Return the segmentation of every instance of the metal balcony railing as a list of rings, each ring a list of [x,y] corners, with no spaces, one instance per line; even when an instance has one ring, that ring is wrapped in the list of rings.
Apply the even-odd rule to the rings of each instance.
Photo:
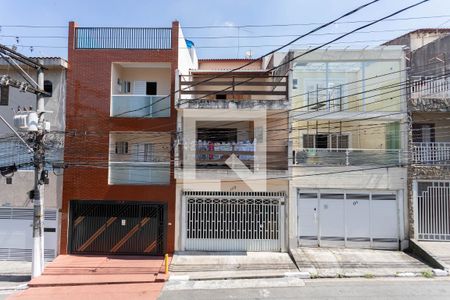
[[[235,73],[223,75],[215,74],[207,74],[180,75],[179,82],[179,98],[176,105],[185,108],[214,108],[218,109],[237,108],[250,109],[254,108],[279,109],[287,108],[289,103],[288,94],[288,81],[287,76],[275,76],[257,73],[251,75]]]
[[[137,49],[152,50],[171,49],[171,38],[172,28],[132,28],[110,27],[80,27],[75,29],[75,48],[80,49]]]
[[[391,150],[385,149],[339,149],[305,148],[294,152],[294,165],[313,165],[336,166],[353,166],[376,165],[401,165],[406,159],[401,149],[395,149]]]
[[[418,99],[425,98],[432,99],[430,98],[437,99],[443,99],[450,98],[450,78],[446,77],[445,78],[435,79],[432,78],[423,80],[417,80],[412,82],[410,88],[410,94],[412,99]]]
[[[152,96],[148,95],[137,95],[125,94],[123,95],[113,95],[111,101],[111,117],[136,118],[140,117],[147,118],[170,117],[170,103],[171,97],[167,95],[156,95]]]
[[[445,164],[450,164],[450,142],[416,142],[412,144],[412,163],[419,164],[428,164],[432,165]]]

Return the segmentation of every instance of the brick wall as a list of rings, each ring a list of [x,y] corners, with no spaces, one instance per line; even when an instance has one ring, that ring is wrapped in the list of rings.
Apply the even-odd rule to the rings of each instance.
[[[69,22],[68,56],[69,64],[67,76],[66,125],[65,160],[69,167],[64,171],[63,199],[62,203],[60,253],[65,254],[68,250],[69,200],[100,200],[145,201],[166,203],[168,208],[168,218],[167,247],[167,252],[173,252],[174,246],[175,212],[175,179],[171,177],[170,185],[163,186],[151,185],[108,185],[108,170],[107,166],[109,146],[108,139],[110,131],[146,131],[167,132],[176,130],[176,113],[173,96],[171,100],[171,118],[146,119],[128,118],[110,118],[111,66],[113,62],[158,62],[171,63],[171,92],[175,92],[175,73],[178,63],[178,22],[174,21],[172,25],[172,50],[108,50],[74,49],[75,22]],[[173,153],[171,153],[171,172],[173,175]]]

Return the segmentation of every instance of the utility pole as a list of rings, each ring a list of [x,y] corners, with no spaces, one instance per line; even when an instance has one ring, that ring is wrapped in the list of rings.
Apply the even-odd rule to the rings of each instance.
[[[33,203],[34,207],[33,222],[33,243],[32,276],[36,277],[42,274],[44,267],[44,190],[44,184],[43,180],[45,151],[43,145],[43,140],[45,132],[44,123],[45,106],[43,94],[36,94],[36,104],[38,120],[37,129],[34,140],[34,171],[35,175],[34,192],[34,199]],[[44,72],[42,68],[38,68],[37,72],[38,86],[39,90],[44,90]],[[38,64],[42,64],[40,60]]]

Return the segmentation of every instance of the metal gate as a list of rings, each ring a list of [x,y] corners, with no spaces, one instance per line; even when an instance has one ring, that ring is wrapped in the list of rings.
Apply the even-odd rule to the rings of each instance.
[[[164,205],[143,203],[119,203],[100,201],[71,201],[71,253],[102,254],[125,254],[148,255],[160,255],[164,254],[165,246],[165,213]]]
[[[418,213],[418,239],[423,240],[450,241],[450,182],[446,181],[434,181],[432,182],[418,182],[418,189],[417,203]]]
[[[274,192],[204,192],[184,191],[183,196],[184,224],[183,234],[185,250],[212,251],[281,251],[284,238],[284,210],[285,194]]]
[[[23,208],[1,207],[0,210],[0,260],[6,260],[31,261],[32,257],[33,237],[32,238],[33,208]],[[44,223],[44,247],[45,245],[44,256],[45,260],[50,261],[56,257],[57,253],[58,220],[58,213],[57,209],[46,209]]]
[[[297,232],[299,246],[350,247],[386,249],[398,249],[399,243],[398,206],[396,194],[388,191],[384,192],[329,190],[302,190],[298,192]]]

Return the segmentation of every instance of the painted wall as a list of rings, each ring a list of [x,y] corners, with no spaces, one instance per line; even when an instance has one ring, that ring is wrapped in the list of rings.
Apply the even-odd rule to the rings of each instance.
[[[44,80],[50,80],[53,84],[53,93],[51,97],[45,97],[45,109],[53,112],[45,115],[46,120],[51,121],[51,130],[54,131],[64,130],[65,126],[65,118],[66,78],[66,74],[67,62],[62,59],[55,59],[52,63],[57,65],[48,66],[48,70],[45,70],[44,75]],[[6,119],[9,124],[13,124],[14,113],[12,109],[16,110],[18,106],[25,107],[32,107],[36,110],[36,98],[35,94],[22,92],[15,88],[9,87],[9,106],[0,106],[0,114]],[[25,81],[20,75],[20,74],[12,70],[11,67],[5,66],[3,62],[0,66],[0,74],[7,74],[11,77],[20,81]],[[3,122],[0,122],[0,134],[10,134],[11,132]],[[36,82],[37,78],[36,70],[23,67],[24,69]]]
[[[51,131],[48,135],[49,141],[53,141],[58,148],[47,155],[47,159],[53,159],[62,160],[63,156],[63,151],[61,147],[64,145],[65,136],[64,132],[65,128],[66,94],[66,74],[67,62],[59,58],[44,58],[43,63],[48,68],[44,72],[44,79],[52,82],[53,86],[53,90],[52,97],[45,97],[45,109],[52,112],[45,114],[45,119],[51,122]],[[33,207],[27,193],[34,188],[34,171],[30,170],[20,170],[12,176],[12,184],[6,184],[6,179],[0,175],[0,206],[28,208]],[[0,106],[0,114],[6,119],[9,124],[13,126],[13,121],[14,111],[18,106],[25,107],[32,107],[36,110],[36,95],[22,92],[15,88],[9,87],[9,106]],[[49,184],[45,185],[44,204],[46,208],[60,208],[62,201],[62,194],[63,172],[56,169],[54,174],[50,168],[49,173]],[[27,153],[25,148],[19,148],[22,149],[12,153],[4,153],[0,154],[0,165],[4,166],[21,161]],[[21,81],[25,81],[18,73],[13,71],[5,62],[0,62],[0,74],[8,74],[13,78]],[[11,130],[2,122],[0,122],[0,136],[13,136]],[[36,81],[37,75],[35,70],[24,66],[22,66],[27,73]],[[6,151],[15,151],[10,147],[6,147]],[[52,145],[52,149],[56,149]]]
[[[28,192],[34,189],[34,171],[31,170],[17,171],[12,178],[12,184],[6,184],[5,178],[0,178],[0,206],[25,208],[29,208],[33,207],[32,201],[29,199]],[[49,171],[49,184],[45,185],[44,202],[45,208],[53,208],[57,209],[61,207],[62,185],[62,172],[56,171],[54,173]]]
[[[229,70],[241,67],[246,64],[252,60],[242,59],[214,59],[208,60],[210,59],[201,60],[200,58],[198,69],[201,70]],[[262,61],[258,60],[246,66],[240,69],[242,70],[262,70]]]
[[[151,64],[142,64],[140,67],[139,64],[126,64],[122,65],[119,63],[113,63],[112,68],[112,90],[113,94],[120,94],[120,85],[117,84],[119,78],[121,80],[131,81],[131,93],[133,93],[133,81],[140,81],[157,82],[157,95],[168,95],[170,91],[171,78],[170,65],[166,67],[160,67],[161,64],[154,64],[154,66]]]
[[[387,121],[372,120],[360,121],[354,121],[348,122],[347,120],[341,121],[332,120],[328,121],[320,120],[322,121],[298,121],[293,123],[293,129],[292,140],[294,149],[299,149],[303,148],[303,134],[316,134],[317,131],[319,134],[340,133],[349,135],[349,147],[356,149],[386,149],[386,127],[388,123]],[[400,129],[399,136],[405,135],[407,133]]]

